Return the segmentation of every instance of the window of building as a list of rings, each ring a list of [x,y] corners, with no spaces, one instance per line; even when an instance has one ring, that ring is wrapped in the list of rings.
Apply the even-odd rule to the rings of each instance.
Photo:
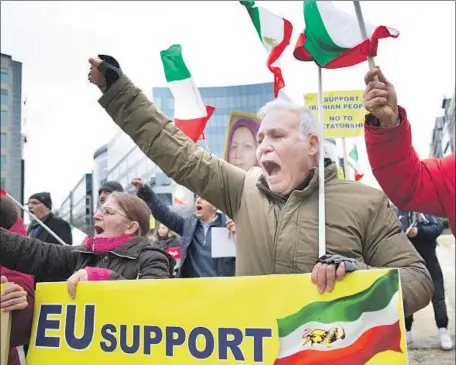
[[[8,90],[5,89],[1,89],[1,106],[7,106],[8,104]]]
[[[1,126],[3,127],[7,125],[8,124],[7,115],[7,111],[3,110],[1,112]]]
[[[1,155],[0,158],[0,171],[4,172],[5,170],[6,172],[7,164],[7,156],[5,155]]]
[[[6,149],[7,147],[7,134],[5,133],[1,133],[0,138],[0,148],[2,149]]]
[[[3,67],[1,69],[1,83],[4,84],[2,83],[7,83],[9,82],[8,73],[8,69]]]

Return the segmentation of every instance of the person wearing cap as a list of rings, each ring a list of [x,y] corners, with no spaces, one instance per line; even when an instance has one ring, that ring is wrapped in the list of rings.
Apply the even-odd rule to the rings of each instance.
[[[27,204],[30,212],[33,214],[43,223],[67,244],[72,245],[72,235],[71,226],[64,220],[55,216],[52,212],[52,200],[49,192],[42,192],[31,195]],[[57,244],[61,244],[36,221],[33,220],[28,227],[27,234],[29,237],[36,238],[44,242]]]
[[[123,192],[123,188],[121,184],[116,181],[106,181],[100,188],[98,192],[99,200],[99,205],[101,206],[106,200],[109,195],[114,192]]]

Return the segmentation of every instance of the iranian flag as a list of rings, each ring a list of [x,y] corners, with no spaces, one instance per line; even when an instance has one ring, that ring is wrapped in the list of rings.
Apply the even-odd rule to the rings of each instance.
[[[191,139],[195,142],[200,139],[204,139],[203,131],[215,108],[211,106],[205,106],[201,97],[200,93],[193,80],[192,76],[185,63],[182,54],[182,49],[181,45],[174,45],[169,48],[160,52],[166,79],[169,87],[174,99],[174,121],[176,126],[180,129]]]
[[[304,12],[305,26],[304,33],[300,34],[294,53],[294,57],[301,61],[313,61],[322,68],[333,69],[347,67],[366,61],[369,55],[373,57],[377,56],[378,40],[389,37],[396,38],[400,35],[397,30],[384,26],[378,26],[366,23],[366,27],[368,39],[364,40],[361,35],[359,25],[356,17],[346,13],[336,8],[331,1],[304,1]]]
[[[240,1],[241,4],[245,6],[258,35],[265,48],[268,53],[267,66],[274,76],[274,95],[277,99],[280,90],[286,85],[283,78],[279,60],[284,51],[289,44],[293,29],[292,25],[288,20],[276,15],[265,9],[260,7],[257,7],[254,1]]]
[[[359,159],[357,145],[355,144],[353,148],[349,153],[349,160],[348,162],[351,167],[354,171],[354,173],[355,181],[359,181],[363,178],[364,174],[361,167],[359,163]]]
[[[399,313],[398,306],[400,298],[398,269],[394,269],[379,278],[368,288],[353,295],[329,301],[314,302],[306,306],[296,313],[277,321],[280,340],[280,353],[274,365],[364,365],[374,356],[380,352],[389,351],[401,352],[401,340],[402,332],[399,320]]]

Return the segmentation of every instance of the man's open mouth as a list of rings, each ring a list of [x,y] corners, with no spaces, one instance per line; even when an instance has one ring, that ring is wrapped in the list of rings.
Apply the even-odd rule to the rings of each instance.
[[[201,205],[197,205],[196,207],[196,211],[198,212],[202,211],[203,207]]]
[[[281,167],[277,163],[270,161],[263,161],[262,164],[263,167],[269,177],[272,177],[277,175],[280,173]]]

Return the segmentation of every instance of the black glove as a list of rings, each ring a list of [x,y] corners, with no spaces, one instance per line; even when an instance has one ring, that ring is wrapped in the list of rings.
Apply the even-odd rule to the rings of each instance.
[[[326,264],[331,265],[335,265],[337,269],[340,264],[344,262],[345,268],[345,272],[352,272],[358,269],[358,267],[355,260],[340,255],[334,254],[326,254],[319,258],[317,262],[318,263]]]
[[[106,92],[123,74],[123,73],[117,60],[111,56],[107,55],[101,55],[101,54],[97,56],[103,61],[98,68],[103,75],[105,79],[105,85],[100,86],[101,92]]]
[[[137,196],[141,199],[148,204],[152,197],[152,189],[146,184],[144,184],[144,186],[140,188],[137,192]]]

